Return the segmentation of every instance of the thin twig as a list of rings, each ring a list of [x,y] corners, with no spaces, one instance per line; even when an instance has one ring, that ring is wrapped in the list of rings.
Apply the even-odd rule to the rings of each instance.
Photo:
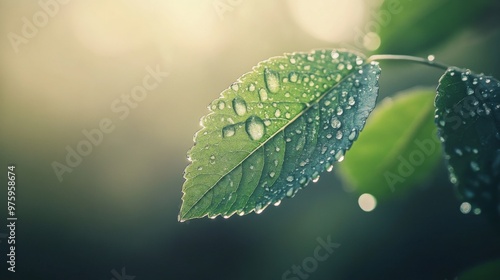
[[[418,57],[411,56],[405,55],[371,55],[367,60],[367,62],[385,60],[391,60],[410,61],[420,63],[430,66],[431,66],[445,70],[446,70],[450,67],[446,65],[438,62],[436,62],[432,59],[426,59]]]

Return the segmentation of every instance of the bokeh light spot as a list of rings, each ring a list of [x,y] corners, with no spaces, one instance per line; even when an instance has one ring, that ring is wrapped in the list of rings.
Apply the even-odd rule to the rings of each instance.
[[[358,199],[358,203],[361,209],[366,212],[370,212],[374,210],[376,207],[377,203],[376,199],[373,195],[366,193],[364,194],[362,194]]]
[[[364,17],[365,5],[362,0],[337,0],[333,1],[315,0],[291,0],[287,1],[292,17],[299,26],[305,31],[314,37],[318,39],[330,42],[340,42],[352,39],[354,29],[363,23]]]

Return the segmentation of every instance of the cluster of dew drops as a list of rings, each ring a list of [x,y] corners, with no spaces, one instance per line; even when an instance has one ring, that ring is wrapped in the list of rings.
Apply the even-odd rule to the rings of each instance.
[[[494,94],[494,90],[500,88],[500,83],[496,81],[496,86],[494,83],[495,81],[488,77],[483,75],[473,75],[471,71],[467,69],[464,71],[450,69],[448,74],[452,77],[459,74],[461,81],[468,84],[467,89],[467,98],[470,99],[472,107],[463,106],[458,109],[462,109],[458,112],[463,119],[469,118],[473,118],[477,116],[489,116],[494,111],[500,110],[500,104],[496,104],[492,109],[487,102],[482,102],[482,105],[479,105],[479,101],[492,97],[497,98],[497,96],[488,96]],[[454,156],[462,157],[465,154],[477,155],[479,152],[478,148],[466,146],[461,148],[457,147],[453,149]],[[481,213],[481,209],[464,200],[460,206],[460,211],[465,214],[472,213],[478,215]],[[469,164],[470,170],[475,173],[480,173],[481,169],[477,161],[471,160]],[[449,166],[450,181],[457,186],[459,180],[456,176],[453,168]],[[466,189],[464,194],[466,200],[471,199],[475,196],[475,192],[472,190]],[[439,126],[443,128],[447,125],[445,120],[439,120]],[[472,187],[479,187],[479,181],[471,181],[470,183]],[[488,176],[487,174],[480,174],[480,177],[486,180]],[[500,141],[500,132],[496,132],[496,138]],[[450,108],[445,109],[446,114],[452,113]],[[482,85],[490,89],[478,90]],[[446,155],[446,159],[450,159],[450,155]],[[446,140],[442,137],[440,137],[442,142]],[[484,193],[487,197],[492,195]],[[465,124],[465,120],[462,120],[463,124]]]
[[[258,88],[255,83],[250,83],[246,88],[248,92],[256,92],[260,102],[258,103],[259,108],[263,108],[263,103],[274,104],[271,102],[272,96],[282,90],[282,83],[303,83],[306,89],[302,95],[302,100],[297,99],[293,100],[299,102],[306,100],[306,105],[311,106],[308,102],[316,100],[320,95],[322,90],[328,89],[328,85],[326,82],[322,85],[319,83],[314,74],[304,76],[292,70],[286,75],[280,78],[280,74],[265,67],[263,73],[265,87]],[[242,123],[236,123],[230,118],[226,119],[231,123],[223,127],[221,132],[223,138],[229,138],[234,136],[238,128],[244,127],[246,133],[251,140],[257,141],[262,139],[266,133],[266,128],[272,123],[266,117],[263,121],[259,116],[251,115]],[[249,105],[245,99],[237,95],[229,102],[237,116],[243,116],[253,109]],[[345,70],[351,70],[356,66],[362,65],[365,61],[360,57],[356,57],[355,66],[349,62],[344,63],[337,60],[340,55],[336,50],[330,53],[332,59],[337,61],[336,69],[340,71]],[[342,124],[338,117],[343,114],[343,109],[338,106],[336,111],[333,115],[330,124],[335,130],[340,128]],[[292,56],[288,57],[289,61],[291,65],[298,64],[299,57],[311,62],[315,59],[315,53],[306,54],[302,57]],[[267,195],[268,204],[265,205],[261,203],[256,205],[255,210],[257,214],[261,213],[271,202],[276,206],[280,204],[282,200],[274,201]],[[220,110],[232,108],[224,100],[220,99],[211,106],[212,111],[219,109]],[[342,77],[338,72],[323,76],[328,82],[339,82]],[[290,112],[284,112],[278,108],[274,110],[274,118],[284,117],[286,119],[291,119]],[[344,151],[341,149],[334,154],[335,161],[341,162],[344,158]],[[241,89],[242,85],[241,81],[231,84],[230,89],[236,93]],[[285,192],[286,197],[293,197],[299,189],[291,187]],[[338,130],[335,135],[325,135],[329,139],[334,137],[338,140],[343,138],[342,130]],[[357,136],[357,130],[352,130],[346,137],[352,142]],[[355,99],[351,95],[347,100],[347,109],[355,105]],[[312,175],[311,182],[317,182],[319,179],[319,172],[315,171]],[[300,185],[305,185],[309,181],[305,176],[297,179]],[[284,180],[290,184],[295,180],[294,176],[289,175]],[[306,72],[311,70],[311,66],[306,63],[301,66]],[[334,168],[332,164],[326,163],[325,169],[329,172]],[[322,50],[319,59],[325,60],[327,52]],[[352,81],[355,87],[360,87],[360,81],[356,79]],[[285,71],[285,66],[281,63],[278,68]],[[269,174],[270,178],[274,178],[275,172],[271,171]],[[287,91],[283,96],[287,98],[291,96]],[[238,211],[237,214],[244,215],[244,211]],[[210,163],[214,163],[214,159],[213,155]],[[292,139],[285,139],[287,142]],[[326,68],[323,73],[326,74]],[[325,102],[330,103],[327,99]],[[322,76],[319,81],[324,78]],[[226,218],[230,216],[223,216]]]

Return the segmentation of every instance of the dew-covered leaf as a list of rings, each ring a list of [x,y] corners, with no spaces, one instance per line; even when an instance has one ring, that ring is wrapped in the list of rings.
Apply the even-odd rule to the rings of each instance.
[[[363,55],[341,50],[318,50],[308,53],[294,53],[272,58],[260,63],[250,72],[242,76],[209,105],[210,113],[201,120],[202,128],[195,136],[195,146],[187,153],[191,162],[185,170],[183,190],[183,201],[179,216],[180,221],[206,216],[213,217],[220,215],[228,217],[236,213],[242,215],[254,211],[259,213],[270,204],[278,205],[283,198],[292,196],[311,181],[316,181],[323,170],[330,170],[333,163],[342,160],[346,151],[357,137],[375,104],[378,93],[378,81],[380,70],[376,62],[367,63]]]
[[[364,129],[345,161],[339,166],[342,177],[350,187],[359,193],[369,193],[378,198],[385,198],[389,196],[401,194],[427,177],[435,168],[441,157],[441,145],[437,137],[437,132],[434,123],[434,106],[435,90],[416,89],[397,94],[394,98],[386,98],[375,108]]]
[[[454,68],[448,69],[440,80],[435,101],[436,111],[435,119],[445,151],[451,181],[456,187],[463,200],[471,204],[474,213],[486,212],[493,217],[500,218],[500,82],[492,77],[474,74],[469,70]]]

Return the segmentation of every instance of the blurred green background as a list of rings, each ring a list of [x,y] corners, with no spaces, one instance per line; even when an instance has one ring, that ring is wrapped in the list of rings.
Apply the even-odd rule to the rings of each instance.
[[[282,278],[285,272],[312,256],[320,237],[342,245],[307,275],[308,279],[454,279],[464,271],[500,257],[500,236],[482,215],[465,215],[461,213],[443,163],[433,175],[410,191],[378,204],[374,211],[366,213],[358,205],[358,195],[344,190],[349,189],[334,172],[323,175],[318,183],[312,184],[295,197],[258,215],[177,222],[187,150],[193,145],[192,136],[199,128],[199,119],[208,112],[206,106],[234,81],[260,61],[287,52],[324,48],[350,48],[366,53],[392,53],[424,56],[434,54],[439,61],[500,77],[498,48],[500,44],[500,1],[322,0],[217,0],[29,1],[0,1],[0,72],[0,181],[5,186],[1,192],[0,279],[126,279],[126,275],[140,279],[295,279],[306,279],[295,275]],[[382,62],[380,99],[416,85],[435,87],[442,71],[411,63]],[[16,164],[17,185],[16,274],[6,272],[6,228],[7,164]],[[104,118],[110,119],[114,128],[60,181],[53,170],[53,162],[65,164],[68,146],[74,150],[85,137],[81,131],[97,129]],[[148,74],[147,67],[170,73],[136,103],[127,106],[129,114],[119,113],[111,106],[128,104],[123,101]]]

